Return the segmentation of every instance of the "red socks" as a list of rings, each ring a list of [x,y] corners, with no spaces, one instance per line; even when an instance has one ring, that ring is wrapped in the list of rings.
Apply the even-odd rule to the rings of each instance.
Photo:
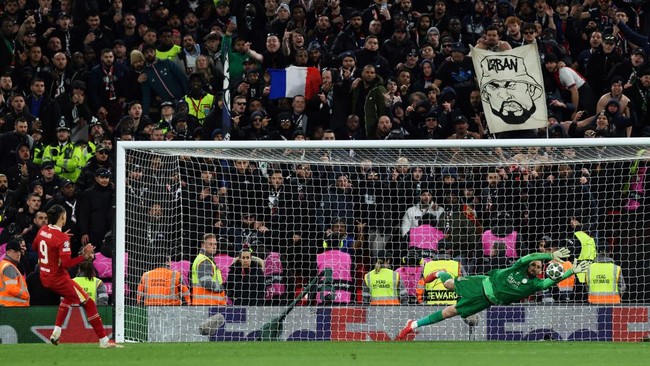
[[[100,340],[106,336],[104,328],[100,317],[97,310],[95,303],[91,298],[82,305],[85,310],[87,318],[94,330]],[[57,319],[58,322],[58,316]]]

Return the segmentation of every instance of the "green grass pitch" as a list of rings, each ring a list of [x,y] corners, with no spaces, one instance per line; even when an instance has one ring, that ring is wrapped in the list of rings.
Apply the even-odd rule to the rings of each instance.
[[[383,365],[455,365],[499,366],[512,365],[540,365],[544,366],[559,365],[581,366],[616,365],[650,365],[650,343],[551,342],[245,342],[222,342],[218,343],[202,343],[126,344],[124,349],[99,349],[97,345],[83,344],[62,344],[57,347],[47,344],[32,344],[0,345],[0,359],[11,360],[17,365],[85,365],[89,366],[112,365],[124,366],[128,365],[179,366],[205,365],[304,366],[326,365],[331,366],[362,365],[378,366]]]

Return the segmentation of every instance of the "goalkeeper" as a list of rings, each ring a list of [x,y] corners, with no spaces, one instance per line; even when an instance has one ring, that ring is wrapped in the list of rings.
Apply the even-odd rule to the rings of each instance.
[[[419,320],[409,320],[406,325],[400,332],[397,339],[404,340],[407,335],[419,327],[434,324],[457,315],[466,318],[488,308],[493,305],[507,305],[525,298],[538,291],[547,289],[559,282],[577,273],[581,273],[587,270],[589,263],[585,261],[575,264],[574,268],[568,270],[558,279],[541,279],[537,276],[542,272],[542,260],[555,260],[559,262],[563,262],[562,258],[567,258],[571,252],[566,248],[562,248],[552,253],[539,253],[531,254],[521,258],[510,267],[503,269],[496,269],[491,271],[486,275],[480,275],[455,278],[442,270],[429,274],[424,280],[427,284],[439,278],[445,288],[458,294],[459,300],[455,305],[451,305],[440,311],[435,312]]]

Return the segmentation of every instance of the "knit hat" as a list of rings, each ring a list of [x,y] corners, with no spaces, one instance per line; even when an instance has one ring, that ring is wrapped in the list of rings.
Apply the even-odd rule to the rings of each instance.
[[[134,62],[139,61],[146,61],[142,52],[138,50],[133,50],[130,55],[130,60],[131,66]]]
[[[427,32],[427,35],[431,33],[435,33],[439,35],[440,35],[440,32],[438,28],[436,27],[430,27]]]
[[[288,12],[290,12],[289,6],[287,4],[281,3],[283,4],[280,4],[276,10],[276,16],[280,10],[283,9],[284,9]]]

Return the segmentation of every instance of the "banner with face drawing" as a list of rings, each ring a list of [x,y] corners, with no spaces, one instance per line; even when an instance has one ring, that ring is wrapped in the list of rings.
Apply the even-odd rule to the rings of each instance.
[[[536,45],[525,45],[508,51],[496,52],[473,48],[471,52],[488,127],[491,133],[539,128],[545,127],[547,123],[547,110],[543,79],[539,54]]]

